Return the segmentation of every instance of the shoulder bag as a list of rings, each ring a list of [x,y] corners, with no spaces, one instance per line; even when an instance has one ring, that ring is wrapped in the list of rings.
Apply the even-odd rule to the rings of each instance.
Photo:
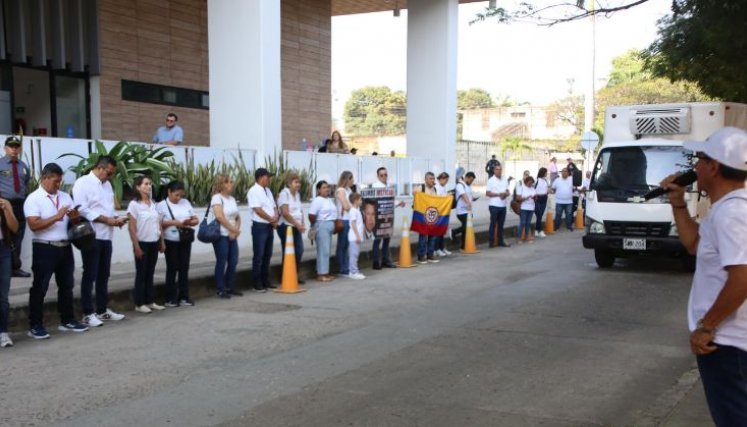
[[[198,228],[197,239],[204,243],[213,243],[219,240],[221,236],[220,229],[220,223],[215,219],[208,224],[207,219],[211,207],[209,206]],[[223,203],[221,199],[221,206]]]
[[[187,242],[192,243],[195,239],[195,233],[193,227],[187,227],[177,226],[177,230],[179,235],[179,242]],[[168,200],[165,200],[166,205],[172,218],[172,220],[176,220],[170,207]]]

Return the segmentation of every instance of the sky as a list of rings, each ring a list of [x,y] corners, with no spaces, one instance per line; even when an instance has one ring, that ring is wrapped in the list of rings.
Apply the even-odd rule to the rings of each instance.
[[[573,79],[573,94],[581,94],[591,86],[592,27],[589,20],[559,24],[552,27],[543,27],[527,23],[500,24],[493,20],[470,25],[469,21],[487,6],[487,1],[459,5],[457,89],[483,88],[496,97],[508,96],[519,102],[529,102],[536,105],[546,105],[567,95],[569,90],[568,79]],[[407,11],[403,10],[399,18],[388,12],[332,17],[332,68],[333,118],[340,119],[343,107],[352,90],[369,85],[384,85],[396,90],[406,90],[407,34]],[[656,20],[669,13],[670,0],[651,0],[647,3],[608,17],[598,17],[596,27],[596,88],[603,86],[611,67],[611,60],[632,48],[641,49],[646,47],[656,38]],[[542,0],[536,0],[534,4],[542,4]]]

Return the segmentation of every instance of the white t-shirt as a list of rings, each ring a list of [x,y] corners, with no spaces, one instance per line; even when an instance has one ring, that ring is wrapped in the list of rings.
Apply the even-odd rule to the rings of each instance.
[[[309,214],[316,216],[316,221],[328,221],[337,219],[337,209],[332,199],[326,197],[318,196],[313,200],[309,210]]]
[[[388,187],[388,184],[382,183],[382,182],[378,180],[372,184],[371,187],[372,188],[384,188]]]
[[[363,219],[362,214],[359,208],[351,207],[349,219],[350,223],[350,228],[348,232],[348,240],[352,242],[357,240],[353,226],[355,221],[355,226],[362,241],[365,239],[364,223]]]
[[[573,190],[572,179],[569,175],[569,177],[565,178],[560,177],[553,181],[552,187],[555,191],[555,204],[572,204]]]
[[[75,203],[81,205],[80,210],[81,215],[90,221],[96,233],[96,239],[101,240],[111,240],[114,227],[100,222],[93,221],[100,216],[115,217],[116,213],[114,201],[114,195],[112,186],[109,181],[103,182],[92,172],[76,180],[72,189],[72,193]]]
[[[136,221],[136,234],[138,242],[157,242],[160,238],[161,224],[161,216],[157,210],[156,205],[152,200],[150,204],[133,200],[129,203],[127,211]]]
[[[522,196],[522,201],[520,206],[521,210],[531,211],[535,211],[535,200],[531,197],[536,194],[536,190],[532,187],[523,186],[517,191],[517,195]]]
[[[299,191],[294,197],[291,193],[290,189],[286,187],[279,194],[277,202],[278,207],[281,207],[287,204],[289,213],[296,221],[302,224],[304,223],[303,218],[302,204]],[[279,223],[289,225],[288,220],[287,222],[281,213]]]
[[[220,194],[216,194],[212,196],[210,204],[211,210],[207,221],[210,222],[215,218],[214,210],[211,208],[216,205],[222,205],[224,216],[231,226],[235,227],[237,223],[237,219],[239,216],[239,211],[237,203],[234,197],[230,196],[228,198],[224,197]],[[228,236],[230,231],[221,224],[220,231],[221,229],[221,236]]]
[[[462,194],[466,194],[471,203],[473,198],[472,191],[471,187],[467,185],[463,182],[459,182],[456,186],[455,198],[457,196],[456,214],[467,214],[469,211],[468,206],[461,196]]]
[[[339,187],[335,192],[335,201],[338,208],[337,214],[339,219],[345,220],[349,220],[349,212],[343,212],[343,206],[341,202],[337,199],[337,195],[340,190]],[[349,205],[349,197],[352,192],[351,188],[344,188],[345,193],[345,197]]]
[[[59,210],[64,207],[71,209],[75,206],[71,197],[66,193],[59,191],[53,195],[46,192],[40,185],[38,188],[27,197],[24,203],[24,214],[26,218],[31,217],[38,217],[43,220],[47,219],[56,215]],[[55,241],[68,240],[67,227],[69,218],[66,214],[61,220],[57,221],[49,227],[42,230],[32,231],[33,238],[50,241]]]
[[[696,267],[688,304],[688,322],[690,331],[695,330],[697,321],[701,319],[711,307],[724,287],[728,276],[726,266],[747,265],[747,220],[747,190],[741,189],[730,192],[717,202],[713,204],[709,213],[702,221],[699,228],[700,239],[698,245]],[[747,351],[747,304],[743,303],[736,311],[717,326],[714,342],[718,344],[733,346]]]
[[[547,181],[543,178],[538,178],[535,186],[536,194],[541,196],[543,195],[547,195],[548,193],[548,185]]]
[[[176,205],[165,199],[157,204],[157,209],[163,221],[170,221],[174,220],[181,221],[191,218],[195,215],[191,203],[187,200],[182,198]],[[164,231],[164,239],[173,242],[179,242],[180,240],[179,232],[177,227],[172,225],[165,228]]]
[[[247,198],[249,206],[251,210],[251,217],[253,222],[268,224],[270,222],[260,217],[254,210],[254,208],[261,208],[269,217],[274,217],[276,208],[274,198],[270,189],[256,184],[254,184],[247,193]]]
[[[488,180],[487,185],[487,191],[494,193],[502,193],[508,191],[509,185],[507,179],[494,176]],[[498,207],[507,207],[507,197],[503,199],[497,196],[490,196],[489,199],[489,206]]]
[[[447,191],[446,187],[442,186],[437,182],[435,185],[436,191],[436,195],[447,195],[448,193],[448,189]]]

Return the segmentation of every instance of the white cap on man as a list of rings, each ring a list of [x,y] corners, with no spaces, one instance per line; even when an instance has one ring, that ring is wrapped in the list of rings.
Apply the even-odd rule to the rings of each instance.
[[[747,171],[747,132],[741,129],[733,127],[725,127],[715,132],[704,141],[684,141],[684,148],[696,152],[700,152],[722,164],[731,168],[743,171]]]

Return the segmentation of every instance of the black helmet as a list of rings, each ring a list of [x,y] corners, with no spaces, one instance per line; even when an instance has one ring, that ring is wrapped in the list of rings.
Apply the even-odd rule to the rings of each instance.
[[[68,225],[68,239],[80,250],[85,250],[93,248],[95,244],[96,236],[95,231],[88,220],[81,218],[79,222],[74,225],[71,221]]]

